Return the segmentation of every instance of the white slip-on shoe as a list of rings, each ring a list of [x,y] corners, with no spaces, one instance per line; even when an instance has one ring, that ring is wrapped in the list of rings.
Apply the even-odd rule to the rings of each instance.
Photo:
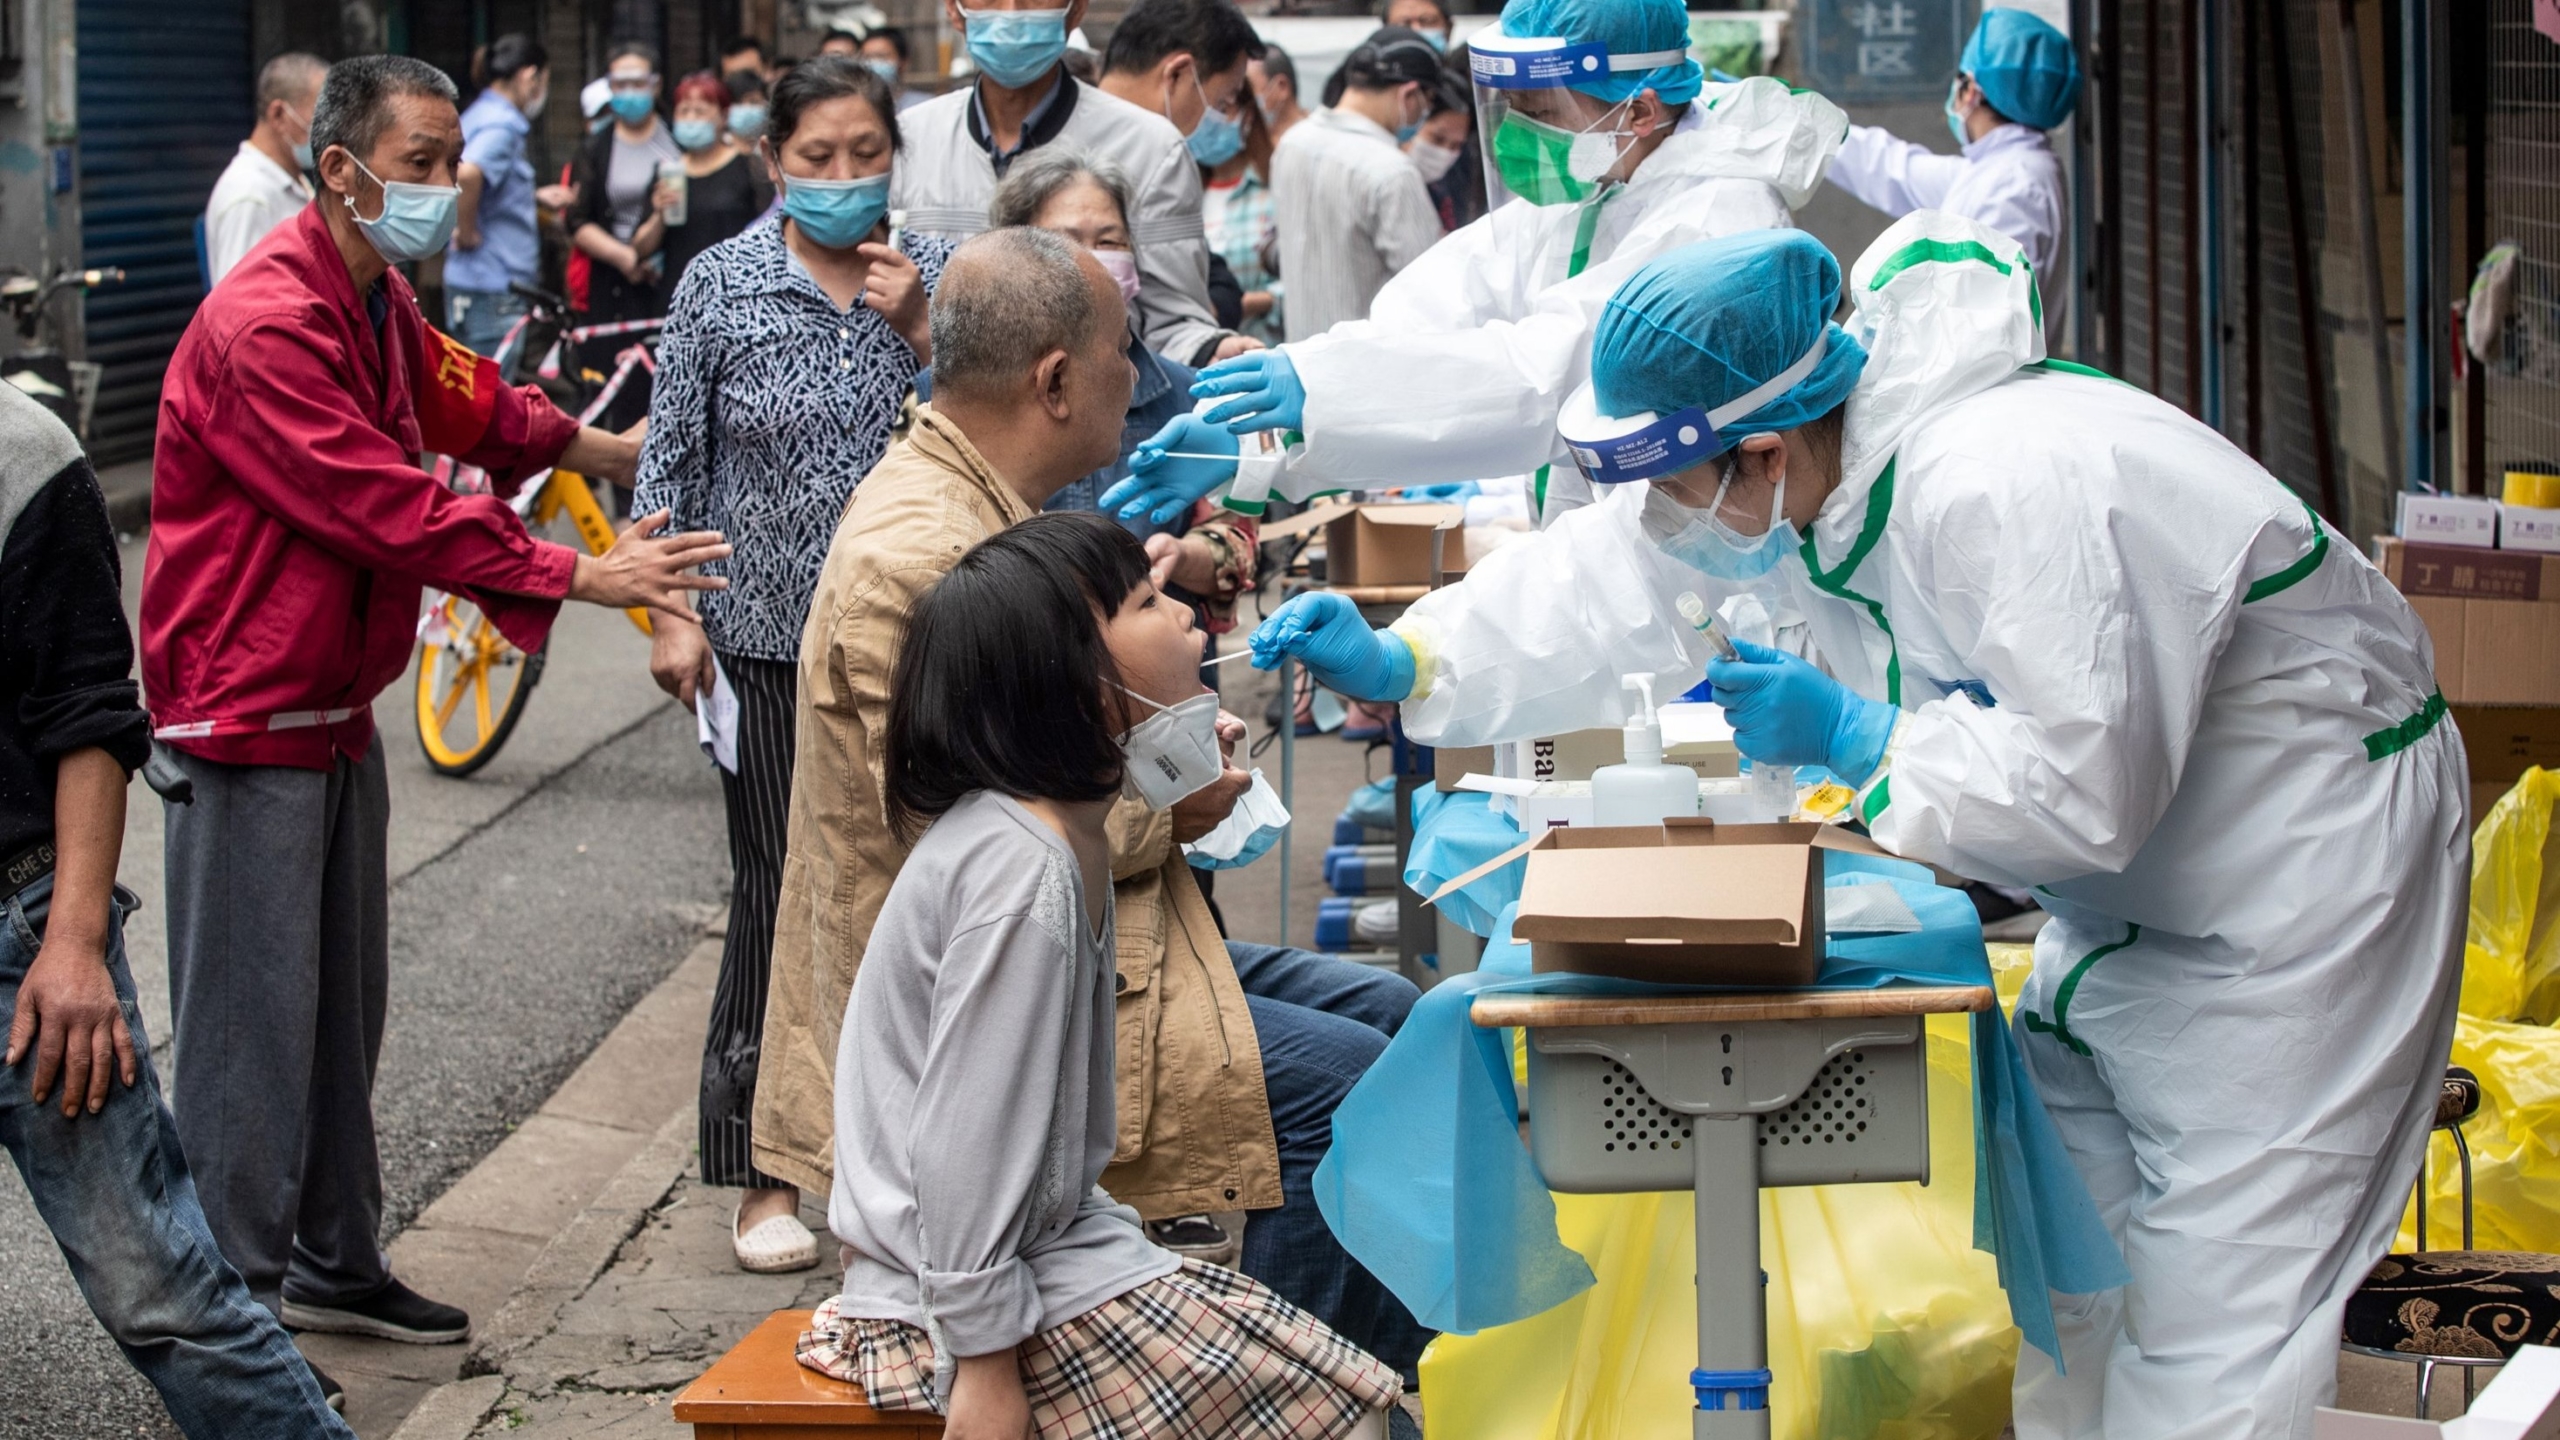
[[[784,1273],[813,1268],[818,1260],[818,1249],[814,1235],[795,1215],[783,1214],[768,1218],[743,1235],[736,1230],[738,1212],[732,1211],[733,1252],[740,1268],[755,1273]]]

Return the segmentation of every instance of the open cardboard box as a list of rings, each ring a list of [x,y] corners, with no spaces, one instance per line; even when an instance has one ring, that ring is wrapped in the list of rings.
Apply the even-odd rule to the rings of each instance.
[[[1436,586],[1443,568],[1462,572],[1465,566],[1461,529],[1465,511],[1454,504],[1360,504],[1333,515],[1327,524],[1327,584],[1335,586]]]
[[[1442,886],[1429,898],[1433,903],[1525,854],[1529,862],[1512,934],[1530,944],[1533,970],[1574,972],[1672,984],[1803,987],[1816,980],[1825,949],[1822,849],[1883,856],[1872,842],[1834,827],[1810,823],[1722,824],[1704,818],[1667,820],[1659,827],[1570,827],[1545,831]]]

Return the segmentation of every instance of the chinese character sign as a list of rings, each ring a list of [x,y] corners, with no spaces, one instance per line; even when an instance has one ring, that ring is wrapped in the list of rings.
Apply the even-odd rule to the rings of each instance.
[[[1970,8],[1965,0],[1800,0],[1798,12],[1805,35],[1802,63],[1805,83],[1841,103],[1926,101],[1943,97],[1952,79],[1967,30],[1965,22]]]

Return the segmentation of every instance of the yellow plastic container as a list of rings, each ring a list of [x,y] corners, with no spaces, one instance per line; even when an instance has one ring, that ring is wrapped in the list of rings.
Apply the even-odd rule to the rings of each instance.
[[[2560,508],[2560,474],[2555,474],[2521,470],[2505,471],[2503,497],[2505,504],[2533,508]]]

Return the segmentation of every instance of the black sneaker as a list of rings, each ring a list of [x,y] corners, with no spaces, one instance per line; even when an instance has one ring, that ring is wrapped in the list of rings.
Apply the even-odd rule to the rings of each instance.
[[[395,1278],[376,1293],[361,1300],[325,1306],[285,1299],[282,1307],[285,1326],[296,1330],[354,1334],[413,1344],[445,1344],[463,1341],[469,1333],[469,1316],[462,1310],[424,1298]]]
[[[325,1403],[330,1410],[343,1414],[345,1407],[345,1387],[305,1357],[304,1362],[322,1394]]]
[[[1155,1243],[1168,1250],[1201,1258],[1221,1257],[1228,1249],[1232,1241],[1225,1229],[1206,1214],[1176,1217],[1148,1223],[1148,1230]]]

